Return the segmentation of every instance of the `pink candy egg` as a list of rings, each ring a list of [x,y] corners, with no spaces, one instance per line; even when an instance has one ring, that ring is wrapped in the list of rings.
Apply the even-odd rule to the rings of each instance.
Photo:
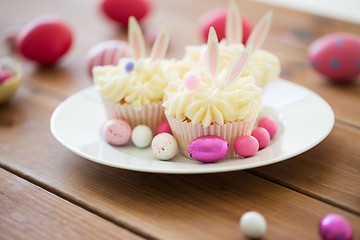
[[[343,216],[336,214],[326,214],[321,220],[319,224],[319,231],[321,236],[323,240],[352,240],[353,238],[353,232],[350,224]]]
[[[68,52],[72,44],[73,38],[71,29],[68,24],[64,22],[61,18],[53,15],[45,15],[37,18],[31,21],[21,29],[16,38],[16,48],[24,57],[37,62],[43,65],[52,65]]]
[[[116,22],[126,27],[128,26],[128,20],[130,16],[133,16],[139,21],[145,17],[150,11],[151,7],[151,2],[148,0],[102,0],[100,7],[103,12],[107,17]]]
[[[270,138],[273,138],[277,132],[278,128],[277,123],[273,118],[269,117],[262,117],[258,122],[258,127],[260,127],[265,128],[268,132],[270,136]]]
[[[256,138],[252,136],[245,135],[245,136],[238,137],[234,143],[234,149],[237,154],[243,157],[248,157],[252,156],[257,152],[259,148],[259,144]]]
[[[131,57],[130,51],[130,47],[128,43],[124,41],[116,40],[107,40],[109,41],[104,41],[97,44],[90,49],[87,55],[86,62],[87,60],[87,69],[90,76],[92,76],[92,68],[95,66],[114,65],[118,64],[119,59],[126,57]]]
[[[330,81],[341,82],[347,82],[360,73],[360,38],[355,35],[347,33],[335,33],[326,35],[318,39],[311,44],[308,50],[308,58],[315,70],[328,77]]]
[[[203,136],[195,139],[189,144],[188,148],[188,152],[192,158],[193,158],[198,161],[206,163],[210,163],[215,162],[223,158],[227,155],[229,147],[229,145],[226,140],[220,137],[216,136]]]
[[[183,80],[184,78],[184,84],[186,88],[190,91],[195,91],[200,87],[201,83],[201,79],[199,75],[193,72],[188,72],[184,75]]]
[[[268,131],[264,128],[260,127],[258,127],[254,129],[253,130],[251,134],[251,135],[256,138],[259,144],[259,149],[262,149],[268,146],[270,141],[270,135]]]
[[[163,121],[162,124],[161,122],[157,128],[156,133],[158,134],[163,133],[167,133],[172,135],[172,131],[169,124],[167,120]]]
[[[199,18],[198,22],[198,26],[203,42],[207,42],[209,30],[212,25],[215,28],[219,41],[224,38],[225,38],[225,28],[227,12],[227,9],[215,9],[209,11],[205,13]],[[253,28],[253,26],[249,20],[246,17],[242,16],[241,18],[243,30],[243,43],[245,44]]]
[[[130,140],[131,136],[132,130],[129,124],[125,121],[121,119],[114,119],[107,121],[103,128],[103,135],[106,141],[110,144],[117,146],[126,144]]]

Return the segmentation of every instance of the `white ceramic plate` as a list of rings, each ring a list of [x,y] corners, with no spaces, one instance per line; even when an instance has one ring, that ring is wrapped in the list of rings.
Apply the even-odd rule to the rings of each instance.
[[[180,174],[206,173],[232,171],[253,168],[278,162],[295,156],[313,147],[323,140],[330,132],[334,124],[334,115],[332,109],[320,96],[305,88],[285,80],[279,80],[269,85],[265,90],[263,98],[263,116],[272,116],[278,121],[279,130],[275,138],[271,140],[270,145],[252,157],[244,159],[238,159],[222,160],[215,163],[205,164],[186,158],[179,153],[172,161],[159,161],[153,155],[150,147],[143,149],[136,148],[131,142],[124,146],[116,147],[108,144],[102,137],[101,130],[106,120],[105,112],[100,97],[92,86],[85,89],[68,98],[57,107],[51,118],[51,130],[56,139],[72,152],[92,161],[109,166],[132,170],[146,172]]]

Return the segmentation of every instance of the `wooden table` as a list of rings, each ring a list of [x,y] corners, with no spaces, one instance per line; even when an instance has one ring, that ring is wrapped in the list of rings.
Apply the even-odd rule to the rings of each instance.
[[[75,42],[71,51],[56,68],[45,69],[23,60],[24,74],[23,84],[13,99],[0,108],[0,239],[245,239],[238,226],[239,217],[248,210],[260,211],[268,221],[268,231],[263,239],[320,239],[317,228],[320,218],[328,213],[337,213],[346,217],[350,222],[355,233],[354,239],[360,239],[360,79],[348,85],[330,84],[311,69],[306,58],[306,49],[312,41],[325,34],[340,31],[349,32],[360,35],[359,25],[262,4],[244,1],[238,3],[242,12],[255,22],[271,7],[274,11],[274,21],[264,48],[279,56],[283,69],[281,77],[301,85],[317,93],[329,103],[335,112],[336,119],[334,127],[329,136],[314,148],[300,155],[279,163],[249,170],[214,174],[180,175],[141,173],[104,166],[84,159],[67,150],[57,142],[50,132],[49,120],[56,106],[69,96],[82,89],[91,85],[84,66],[85,55],[92,45],[107,39],[126,39],[126,33],[120,31],[100,14],[97,8],[98,1],[61,1],[47,0],[19,1],[2,0],[0,4],[0,31],[11,25],[23,24],[36,16],[52,12],[60,14],[72,25],[75,35]],[[195,24],[201,13],[216,7],[227,7],[228,1],[215,0],[181,1],[154,0],[153,12],[143,25],[159,27],[165,20],[172,28],[172,37],[169,57],[182,57],[184,45],[200,43]],[[1,56],[8,54],[2,44]]]

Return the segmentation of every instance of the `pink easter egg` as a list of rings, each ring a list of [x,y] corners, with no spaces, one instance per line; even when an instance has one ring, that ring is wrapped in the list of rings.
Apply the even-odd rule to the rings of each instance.
[[[273,138],[276,134],[278,129],[277,122],[271,117],[263,117],[259,119],[258,123],[258,127],[260,127],[265,128],[268,132],[270,136],[270,138]]]
[[[199,75],[195,73],[190,71],[191,72],[188,72],[184,75],[183,79],[185,87],[190,91],[195,91],[200,87],[201,83],[201,79]]]
[[[319,224],[319,232],[323,240],[352,240],[353,238],[353,231],[351,225],[346,218],[338,214],[332,213],[325,215],[321,220]]]
[[[360,37],[349,33],[335,33],[333,34],[329,34],[322,37],[313,42],[308,49],[308,58],[315,70],[324,75],[331,81],[338,82],[346,82],[350,80],[360,73]]]
[[[147,0],[101,0],[100,8],[105,15],[110,19],[126,27],[128,26],[128,20],[130,16],[134,16],[138,21],[142,20],[151,10],[151,1]]]
[[[46,15],[37,18],[31,21],[22,28],[16,37],[16,48],[24,57],[44,65],[52,65],[67,53],[72,44],[73,38],[72,31],[69,25],[63,21],[60,17],[53,15]]]
[[[119,59],[126,57],[131,57],[130,51],[130,47],[128,43],[124,41],[116,40],[109,40],[105,41],[99,43],[94,46],[88,51],[86,59],[87,65],[87,70],[90,76],[92,76],[92,68],[95,66],[114,65],[118,64]]]
[[[255,137],[257,140],[259,144],[259,149],[262,149],[268,146],[270,141],[270,135],[269,133],[266,129],[261,127],[258,127],[252,130],[251,136]]]
[[[243,157],[248,157],[252,156],[257,152],[259,148],[259,144],[256,138],[252,136],[246,135],[244,136],[242,136],[236,139],[234,143],[234,149],[237,154]]]
[[[198,161],[206,163],[210,163],[215,162],[222,159],[223,158],[227,155],[229,147],[229,145],[226,140],[220,137],[216,136],[203,136],[195,139],[189,144],[188,148],[188,152],[192,158],[193,158]]]
[[[219,41],[224,38],[225,38],[226,26],[227,9],[226,9],[220,8],[222,9],[214,9],[207,12],[200,16],[199,20],[198,21],[198,27],[203,42],[205,43],[207,42],[209,30],[212,25],[215,28],[218,38]],[[243,43],[245,44],[253,28],[253,25],[246,17],[242,15],[241,18],[243,30]]]
[[[172,135],[172,131],[169,124],[167,120],[163,121],[162,124],[161,122],[157,128],[156,133],[158,134],[163,133],[167,133]]]
[[[119,119],[113,119],[108,121],[107,121],[103,128],[103,135],[105,139],[108,143],[113,145],[118,146],[126,144],[130,140],[132,132],[132,130],[130,126],[125,120]]]

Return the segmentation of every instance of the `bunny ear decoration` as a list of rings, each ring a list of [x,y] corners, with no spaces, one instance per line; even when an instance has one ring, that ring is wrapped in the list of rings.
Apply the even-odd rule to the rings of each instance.
[[[145,51],[146,51],[145,47],[145,43],[143,35],[140,27],[135,17],[131,16],[129,19],[129,29],[128,33],[129,37],[129,41],[131,46],[132,54],[135,59],[139,59],[145,57]]]
[[[160,33],[158,35],[156,39],[152,48],[151,55],[151,59],[154,60],[161,58],[162,58],[165,56],[169,43],[169,32],[168,27],[164,26]]]
[[[237,6],[235,2],[231,1],[228,8],[226,20],[226,38],[229,42],[231,44],[238,44],[242,42],[243,33],[241,19],[240,11],[239,11]]]
[[[254,50],[261,48],[262,45],[269,31],[272,19],[273,12],[271,11],[269,11],[262,17],[255,27],[251,33],[247,42],[246,45],[253,44],[254,46]]]
[[[235,83],[237,79],[239,79],[244,71],[251,57],[251,55],[253,51],[253,45],[251,44],[244,49],[244,50],[237,58],[233,63],[225,79],[225,86],[229,86]]]
[[[219,55],[218,38],[215,30],[212,26],[209,31],[208,39],[207,44],[207,61],[208,71],[214,76],[216,76],[217,73],[219,68],[219,64],[220,58],[219,60]]]

